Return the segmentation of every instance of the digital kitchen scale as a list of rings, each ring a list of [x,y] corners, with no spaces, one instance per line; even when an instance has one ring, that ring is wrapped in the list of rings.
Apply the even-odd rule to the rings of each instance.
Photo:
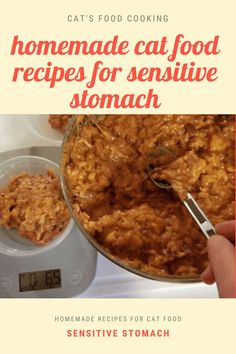
[[[96,269],[97,257],[97,252],[82,235],[75,224],[71,231],[62,242],[54,246],[44,250],[42,245],[42,252],[29,252],[22,256],[25,247],[21,243],[22,252],[19,254],[12,252],[7,254],[0,251],[0,298],[64,298],[76,296],[88,288],[94,277]],[[0,163],[14,157],[23,156],[37,156],[45,158],[59,164],[60,158],[60,147],[43,146],[45,147],[31,147],[4,152],[0,154]],[[0,241],[4,237],[0,235]]]

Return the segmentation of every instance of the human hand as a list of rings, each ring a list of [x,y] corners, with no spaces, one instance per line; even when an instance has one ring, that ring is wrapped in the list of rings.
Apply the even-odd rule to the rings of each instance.
[[[235,221],[228,221],[217,225],[216,230],[219,235],[211,236],[207,243],[207,247],[209,260],[209,264],[205,271],[201,275],[201,280],[207,284],[212,284],[216,282],[220,298],[235,298],[235,250],[233,244],[228,240],[234,240],[235,234]],[[219,236],[221,235],[226,237]]]

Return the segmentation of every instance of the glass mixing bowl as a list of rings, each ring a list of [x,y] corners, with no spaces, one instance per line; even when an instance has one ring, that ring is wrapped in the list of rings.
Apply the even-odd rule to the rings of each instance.
[[[76,123],[76,116],[74,116],[69,123],[65,132],[62,147],[60,168],[61,176],[62,189],[64,194],[65,199],[72,216],[78,227],[86,239],[104,256],[108,259],[124,269],[135,274],[149,279],[161,281],[174,282],[184,282],[182,283],[191,282],[195,282],[200,281],[200,278],[198,277],[187,278],[182,276],[170,275],[166,276],[159,276],[146,272],[141,271],[137,269],[126,264],[116,257],[105,250],[94,238],[90,233],[85,230],[83,226],[81,221],[75,212],[73,208],[73,204],[71,198],[70,187],[68,186],[65,174],[65,157],[67,152],[66,147],[68,142],[72,136],[79,136],[80,131],[78,130],[78,126]]]

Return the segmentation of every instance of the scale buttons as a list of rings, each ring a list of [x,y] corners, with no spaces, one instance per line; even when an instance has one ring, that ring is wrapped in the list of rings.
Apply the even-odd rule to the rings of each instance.
[[[2,277],[4,278],[0,278],[0,289],[4,291],[8,291],[10,290],[12,286],[12,282],[11,279],[10,279],[6,277]]]
[[[77,269],[74,269],[68,272],[68,280],[71,285],[78,285],[80,282],[82,278],[82,276],[81,271]]]

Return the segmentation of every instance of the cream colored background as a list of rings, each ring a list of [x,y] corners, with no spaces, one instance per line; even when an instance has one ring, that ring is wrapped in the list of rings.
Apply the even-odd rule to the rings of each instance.
[[[9,56],[14,34],[18,34],[20,38],[26,41],[33,40],[79,40],[86,39],[90,41],[97,39],[109,40],[116,34],[132,43],[140,39],[155,40],[165,35],[172,39],[179,33],[185,34],[186,39],[197,40],[211,40],[216,34],[220,34],[220,45],[221,53],[215,57],[210,56],[195,59],[199,64],[219,67],[219,79],[213,83],[136,83],[128,83],[124,80],[116,83],[102,83],[90,92],[124,93],[131,92],[140,93],[145,92],[152,87],[159,93],[162,106],[157,110],[150,108],[149,113],[235,113],[236,107],[234,84],[236,69],[235,62],[236,52],[235,41],[234,8],[235,1],[231,0],[226,1],[200,0],[192,2],[186,0],[144,1],[124,0],[113,2],[105,0],[95,1],[79,1],[75,0],[59,1],[8,1],[1,5],[0,22],[0,113],[76,113],[80,111],[69,109],[69,103],[74,93],[81,92],[84,88],[84,84],[74,83],[58,83],[55,88],[49,89],[47,83],[27,83],[20,81],[16,83],[11,82],[14,66],[45,66],[47,61],[51,59],[55,65],[68,66],[84,66],[90,71],[96,59],[104,59],[104,64],[113,65],[133,66],[135,63],[153,66],[166,65],[164,58],[156,56],[138,58],[134,55],[98,57],[74,56],[49,57],[39,56]],[[68,14],[84,14],[82,13],[103,14],[168,14],[170,22],[127,24],[69,23],[65,20]],[[104,110],[99,112],[113,112],[117,113],[122,110]],[[86,110],[86,113],[98,113],[98,110]],[[139,109],[133,109],[132,113],[140,113]],[[181,60],[190,62],[190,56]]]
[[[220,34],[220,42],[221,54],[216,58],[203,59],[205,64],[219,66],[220,78],[213,84],[206,83],[197,85],[170,84],[146,85],[122,83],[118,85],[110,84],[96,86],[96,91],[105,92],[118,91],[122,94],[131,91],[138,93],[145,91],[152,86],[159,92],[162,103],[161,109],[157,111],[150,110],[151,113],[235,113],[236,107],[234,82],[235,78],[235,20],[234,1],[199,0],[192,2],[188,0],[170,1],[128,1],[120,0],[116,2],[106,1],[79,1],[75,0],[59,1],[30,1],[22,0],[1,2],[0,21],[0,113],[78,113],[69,109],[69,102],[73,94],[78,92],[79,85],[59,83],[55,88],[49,90],[46,84],[11,83],[11,78],[14,67],[18,65],[43,65],[51,58],[37,57],[10,57],[9,53],[14,35],[18,34],[22,39],[29,40],[100,39],[109,40],[115,33],[133,42],[142,38],[154,40],[164,35],[173,36],[183,32],[190,39],[210,39],[216,34]],[[233,352],[234,342],[234,325],[236,314],[235,300],[185,300],[136,300],[132,299],[116,300],[67,300],[0,300],[1,332],[1,347],[4,353],[71,353],[114,353],[128,352],[143,353],[149,351],[164,353],[212,353]],[[141,339],[68,339],[65,335],[65,329],[79,325],[54,323],[53,319],[55,315],[84,314],[101,314],[109,314],[179,314],[184,318],[182,323],[171,326],[171,338]],[[71,14],[89,13],[98,14],[156,13],[169,15],[169,22],[148,24],[72,24],[66,22],[66,15]],[[59,57],[51,60],[59,65],[92,65],[87,58]],[[103,61],[111,65],[122,64],[128,66],[134,65],[136,59],[130,56],[107,58]],[[148,60],[149,65],[160,64],[159,60],[153,57]],[[148,59],[144,58],[138,62],[146,64]],[[138,109],[132,113],[141,113]],[[124,328],[128,324],[119,324]]]
[[[236,311],[234,300],[183,300],[141,300],[135,299],[113,300],[90,300],[83,300],[17,300],[11,301],[2,299],[1,306],[1,346],[5,353],[22,353],[29,354],[56,353],[60,354],[65,353],[75,354],[80,353],[112,353],[116,354],[125,353],[174,353],[189,354],[212,353],[216,354],[225,353],[233,353],[235,328],[234,326]],[[54,322],[54,315],[95,315],[141,315],[146,316],[151,314],[156,315],[166,315],[177,314],[182,316],[182,322],[169,324],[141,323],[134,324],[130,322],[117,324],[111,323],[98,324],[63,323]],[[98,328],[107,329],[117,328],[121,329],[170,328],[170,338],[66,338],[66,329]]]

